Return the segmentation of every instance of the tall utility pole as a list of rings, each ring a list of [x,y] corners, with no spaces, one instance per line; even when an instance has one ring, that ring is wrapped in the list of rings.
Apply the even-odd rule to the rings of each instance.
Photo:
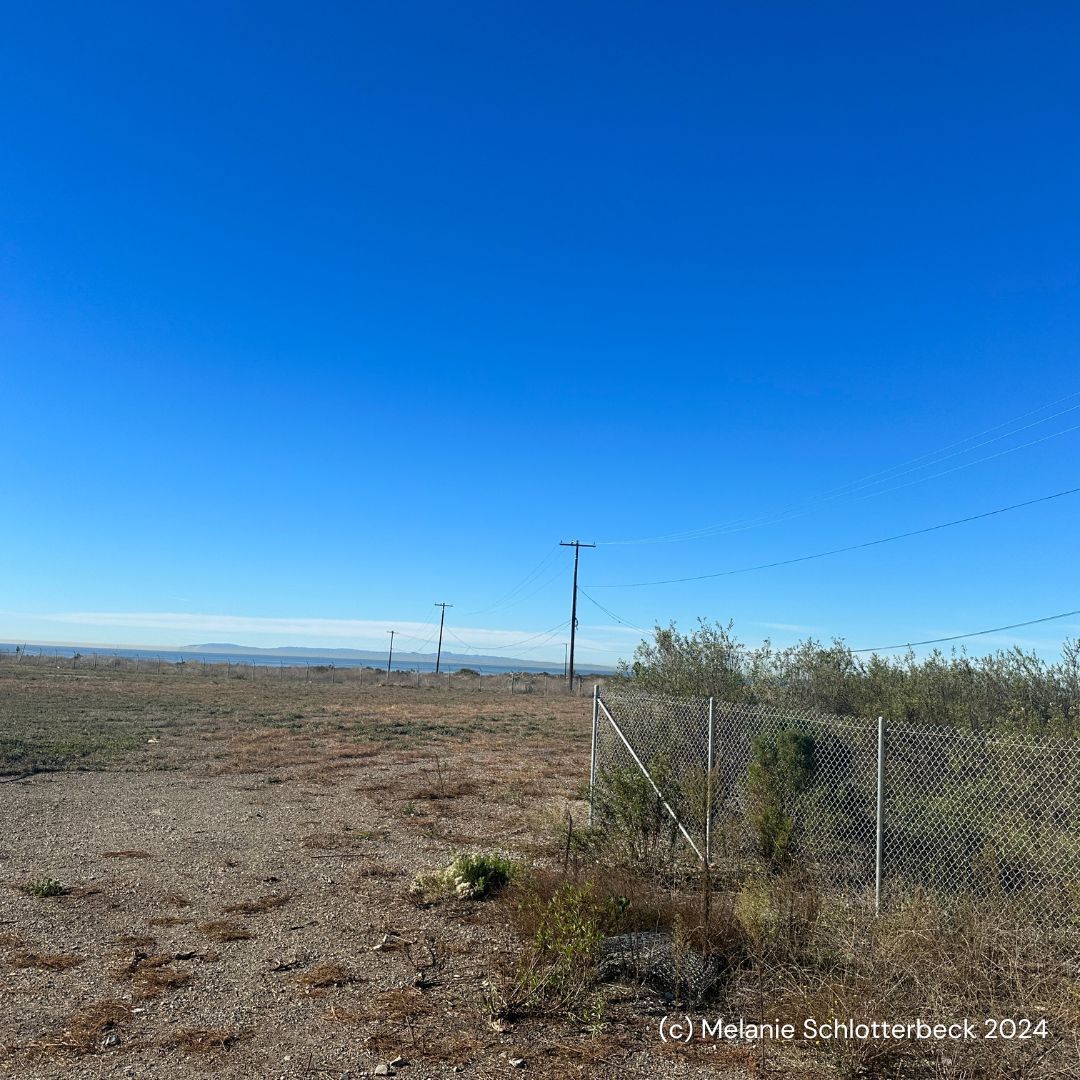
[[[568,647],[568,643],[564,643],[564,678],[566,678],[568,667],[568,658],[567,653]]]
[[[575,547],[572,599],[572,609],[570,629],[569,658],[567,675],[569,688],[572,693],[574,680],[575,642],[576,637],[577,619],[576,613],[578,586],[578,566],[581,547],[596,548],[596,543],[583,543],[578,540],[560,542],[560,546]]]
[[[393,646],[393,641],[395,634],[395,630],[389,630],[388,633],[390,637],[390,641],[387,665],[387,682],[389,685],[390,679]]]
[[[437,656],[435,669],[435,673],[438,674],[440,669],[441,653],[441,649],[443,637],[443,630],[445,618],[445,609],[454,605],[446,603],[437,603],[433,606],[439,606],[441,610],[439,633]]]

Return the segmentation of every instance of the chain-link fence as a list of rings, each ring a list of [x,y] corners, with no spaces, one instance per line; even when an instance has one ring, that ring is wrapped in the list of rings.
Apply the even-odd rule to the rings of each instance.
[[[765,827],[784,829],[784,815],[790,817],[792,846],[802,865],[824,882],[881,903],[918,888],[946,896],[997,894],[1049,913],[1068,909],[1070,890],[1080,889],[1080,744],[1063,740],[1038,741],[936,729],[886,727],[882,721],[832,716],[767,705],[741,705],[710,699],[681,699],[613,687],[597,691],[594,702],[592,778],[593,804],[609,822],[628,789],[646,784],[661,812],[704,861],[739,875],[761,863]],[[785,746],[803,755],[799,784],[772,776],[781,787],[771,820],[761,801],[769,761],[782,771]]]

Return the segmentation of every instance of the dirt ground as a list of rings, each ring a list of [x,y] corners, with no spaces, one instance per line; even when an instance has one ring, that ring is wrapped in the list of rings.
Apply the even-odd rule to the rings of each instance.
[[[589,770],[589,698],[463,692],[152,673],[62,670],[48,664],[7,664],[0,676],[0,1075],[26,1078],[361,1077],[381,1068],[405,1078],[544,1076],[646,1077],[745,1076],[738,1047],[709,1048],[690,1055],[662,1044],[657,1033],[665,1002],[615,988],[602,1028],[539,1017],[512,1025],[490,1022],[484,985],[516,949],[507,907],[498,901],[461,900],[420,908],[407,895],[416,872],[444,867],[460,850],[495,850],[538,865],[553,857],[559,821],[586,812],[578,797]]]

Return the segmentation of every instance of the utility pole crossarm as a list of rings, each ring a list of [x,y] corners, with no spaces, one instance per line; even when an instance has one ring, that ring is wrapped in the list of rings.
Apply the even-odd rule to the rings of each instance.
[[[560,546],[572,547],[575,549],[573,578],[572,599],[568,672],[568,686],[572,694],[574,682],[574,667],[577,620],[576,611],[578,587],[578,566],[581,547],[596,548],[596,543],[584,543],[577,539],[570,541],[560,541]]]

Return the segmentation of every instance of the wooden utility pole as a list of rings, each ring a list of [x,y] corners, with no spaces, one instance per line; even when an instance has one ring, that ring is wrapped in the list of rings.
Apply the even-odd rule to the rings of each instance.
[[[568,672],[568,685],[571,692],[573,691],[574,676],[575,646],[577,619],[576,613],[578,586],[578,566],[581,547],[596,548],[596,543],[583,543],[578,540],[560,542],[560,546],[575,547],[572,598],[572,611],[571,615]]]
[[[445,618],[445,609],[454,605],[446,603],[437,603],[433,606],[439,606],[441,610],[437,656],[435,670],[435,674],[439,674],[441,658],[441,649],[443,637],[443,630]]]
[[[387,684],[389,684],[390,680],[393,645],[395,631],[391,629],[388,633],[390,637],[390,641],[387,665]]]

